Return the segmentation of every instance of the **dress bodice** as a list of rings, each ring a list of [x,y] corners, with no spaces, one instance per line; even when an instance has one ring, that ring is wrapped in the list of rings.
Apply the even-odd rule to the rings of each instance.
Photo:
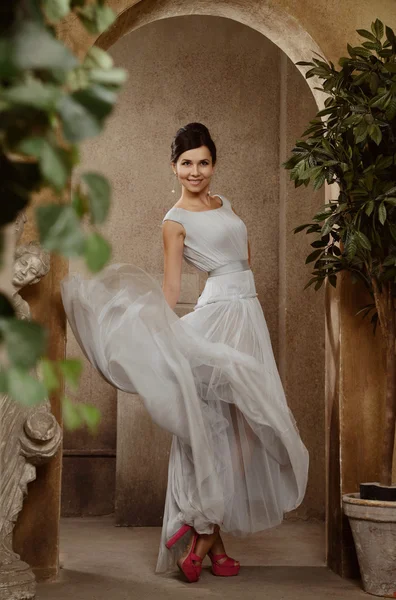
[[[219,267],[235,261],[248,259],[247,232],[244,222],[233,212],[230,202],[223,196],[217,195],[222,201],[222,206],[218,208],[199,212],[191,211],[176,207],[171,208],[164,217],[163,221],[170,220],[180,223],[185,228],[184,257],[186,261],[203,271],[209,272]]]

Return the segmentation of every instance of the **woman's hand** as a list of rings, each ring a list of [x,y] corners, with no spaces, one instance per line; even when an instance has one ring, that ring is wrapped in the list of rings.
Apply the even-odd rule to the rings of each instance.
[[[184,239],[186,234],[183,226],[177,222],[168,220],[163,223],[164,270],[164,275],[162,289],[167,302],[172,309],[174,309],[178,301],[180,294]]]

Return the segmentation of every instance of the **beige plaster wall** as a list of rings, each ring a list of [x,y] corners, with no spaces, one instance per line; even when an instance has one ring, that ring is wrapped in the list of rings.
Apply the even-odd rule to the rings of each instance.
[[[315,111],[315,103],[306,82],[278,48],[258,32],[228,19],[192,16],[158,21],[141,28],[119,40],[110,50],[116,64],[129,70],[129,78],[115,113],[102,137],[85,145],[84,169],[97,169],[107,174],[113,183],[113,207],[104,233],[113,243],[113,261],[131,261],[160,277],[162,272],[161,219],[175,201],[172,193],[173,179],[169,164],[170,142],[178,126],[196,119],[208,125],[217,144],[219,160],[212,189],[227,196],[247,225],[252,248],[253,270],[289,402],[311,455],[310,483],[305,504],[297,514],[303,517],[323,517],[325,478],[324,455],[324,332],[323,296],[301,291],[309,272],[302,261],[308,245],[306,238],[292,236],[292,228],[310,217],[315,207],[323,202],[322,195],[299,190],[297,195],[279,165]],[[87,365],[79,398],[97,404],[105,414],[98,438],[92,439],[83,433],[66,434],[63,503],[64,514],[93,514],[102,512],[114,502],[111,482],[115,471],[116,395]],[[190,310],[204,281],[191,267],[184,267],[181,313]],[[150,443],[144,426],[131,442],[129,461],[137,444],[136,456],[141,456],[142,445]],[[76,341],[69,335],[68,354],[77,354]],[[87,478],[91,481],[92,491],[80,483]],[[156,476],[151,463],[146,477]],[[139,423],[131,423],[131,430],[139,431]],[[80,270],[75,263],[70,270]]]
[[[396,8],[394,0],[377,0],[374,6],[372,0],[342,0],[280,0],[201,0],[109,0],[109,4],[115,11],[118,16],[117,22],[102,36],[102,44],[108,48],[121,36],[136,27],[138,22],[146,24],[156,19],[188,15],[207,15],[228,17],[258,30],[285,52],[294,61],[311,59],[313,51],[319,51],[328,59],[337,61],[345,52],[347,42],[354,43],[358,38],[355,30],[368,27],[376,17],[393,27],[396,20]],[[95,40],[94,36],[89,37],[73,17],[63,22],[60,28],[60,35],[74,51],[83,55]],[[321,96],[314,90],[316,80],[310,79],[310,85],[319,104],[322,100]]]

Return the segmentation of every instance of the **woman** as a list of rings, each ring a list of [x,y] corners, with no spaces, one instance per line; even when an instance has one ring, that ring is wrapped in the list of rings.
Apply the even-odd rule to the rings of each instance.
[[[141,395],[153,419],[173,434],[164,520],[157,572],[164,572],[176,561],[190,583],[199,580],[204,556],[209,553],[214,575],[235,576],[239,571],[239,563],[226,555],[219,530],[242,536],[280,524],[285,512],[295,509],[303,499],[307,480],[308,456],[288,407],[277,370],[263,313],[257,297],[250,261],[246,228],[225,197],[211,194],[209,188],[216,162],[216,147],[206,127],[193,122],[178,131],[172,145],[172,168],[182,187],[181,197],[165,216],[163,224],[164,254],[164,277],[162,291],[148,274],[132,265],[112,265],[91,282],[74,278],[63,284],[63,300],[72,327],[87,356],[106,379],[118,388]],[[209,274],[205,287],[193,312],[180,319],[172,312],[179,298],[183,256],[186,261]],[[186,532],[190,534],[189,548],[183,552]]]

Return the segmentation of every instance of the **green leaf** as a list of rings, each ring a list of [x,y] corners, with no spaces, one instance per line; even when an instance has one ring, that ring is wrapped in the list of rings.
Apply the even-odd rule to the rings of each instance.
[[[364,121],[362,121],[353,131],[353,132],[355,136],[355,143],[359,143],[365,140],[368,134],[368,124]]]
[[[375,40],[376,42],[376,36],[364,29],[361,29],[357,30],[357,32],[360,36],[370,40],[374,42]]]
[[[318,249],[310,253],[306,259],[305,264],[308,264],[315,261],[322,253],[323,251],[323,249]]]
[[[106,52],[97,46],[92,46],[88,52],[83,63],[85,67],[92,68],[96,67],[107,70],[113,67],[114,62],[111,56]]]
[[[379,55],[380,56],[384,58],[389,58],[393,57],[394,53],[393,50],[389,49],[384,49],[378,53]]]
[[[98,84],[113,85],[119,86],[123,84],[127,79],[128,75],[126,70],[121,68],[115,68],[108,70],[95,68],[90,71],[89,76],[91,81]]]
[[[378,213],[379,217],[379,221],[383,226],[385,222],[387,217],[387,211],[384,202],[382,202],[379,207]]]
[[[382,48],[382,44],[378,41],[374,42],[367,42],[363,43],[363,47],[368,48],[366,49],[374,50],[377,52],[379,52]]]
[[[311,224],[303,224],[305,225],[301,225],[295,228],[294,227],[293,233],[298,233],[311,226]]]
[[[325,210],[327,211],[317,213],[313,218],[316,221],[320,222],[325,220],[333,214],[331,213],[333,212]]]
[[[365,234],[364,234],[360,231],[356,231],[356,237],[363,248],[367,250],[371,250],[371,245],[370,241]]]
[[[44,178],[53,188],[59,192],[65,187],[71,172],[70,166],[67,163],[66,154],[63,150],[53,146],[45,138],[35,137],[24,139],[19,146],[20,151],[29,156],[33,156],[39,159],[40,169]]]
[[[379,86],[380,80],[377,74],[378,73],[372,72],[370,75],[370,89],[373,94],[376,94],[377,91]]]
[[[110,200],[111,188],[107,179],[103,176],[99,174],[90,172],[92,173],[85,173],[81,178],[86,185],[88,189],[87,195],[89,199],[92,223],[97,224],[103,223],[105,221],[110,205]]]
[[[22,368],[13,367],[7,370],[7,386],[8,394],[16,401],[26,406],[30,406],[39,404],[47,398],[47,391],[43,383],[39,381]]]
[[[304,287],[303,289],[305,290],[309,288],[311,285],[317,281],[318,281],[318,277],[313,277],[313,279],[312,277]]]
[[[78,188],[72,192],[72,200],[71,204],[77,215],[80,220],[89,210],[88,205],[88,201],[85,195],[84,196]]]
[[[315,190],[319,190],[322,187],[326,180],[326,174],[324,170],[315,178],[313,185],[313,189]]]
[[[356,254],[358,247],[355,236],[354,235],[350,235],[348,241],[347,239],[346,248],[346,252],[348,259],[352,259]]]
[[[98,32],[101,33],[108,29],[112,25],[116,18],[114,11],[110,7],[102,5],[98,5],[96,8],[96,20]]]
[[[97,233],[93,233],[86,239],[85,256],[87,265],[92,272],[96,272],[100,271],[110,258],[111,254],[111,247],[104,238]]]
[[[13,45],[13,59],[17,67],[23,71],[36,70],[68,71],[74,68],[78,64],[77,60],[71,52],[59,41],[48,32],[46,28],[32,21],[22,20],[17,29],[18,32]]]
[[[85,404],[80,402],[77,406],[78,411],[81,416],[82,421],[86,424],[91,433],[97,433],[99,422],[100,424],[101,416],[100,411],[94,406]]]
[[[95,116],[71,96],[63,96],[63,97],[58,104],[58,110],[62,121],[64,134],[66,139],[71,142],[79,142],[87,138],[96,136],[101,132],[102,128],[101,124]]]
[[[60,384],[59,379],[56,370],[55,366],[53,362],[47,359],[43,359],[40,363],[40,373],[42,377],[44,384],[49,394],[50,393],[60,388]]]
[[[370,216],[374,210],[375,204],[373,200],[372,200],[367,203],[365,211],[368,217],[369,216]]]
[[[5,318],[10,318],[14,317],[15,313],[15,309],[9,297],[7,297],[4,293],[0,292],[0,317]]]
[[[385,92],[377,96],[375,100],[370,102],[371,109],[375,107],[384,110],[388,106],[391,100],[391,96],[390,92]]]
[[[79,383],[82,371],[82,364],[80,360],[76,359],[67,359],[58,362],[59,369],[64,377],[66,382],[69,386],[75,390],[78,388]]]
[[[3,394],[7,394],[8,392],[8,386],[7,375],[7,371],[3,369],[0,369],[0,393]]]
[[[84,107],[88,112],[94,116],[101,122],[110,114],[117,99],[117,93],[99,84],[95,84],[78,91],[73,94],[73,99]]]
[[[303,171],[302,172],[300,176],[301,181],[302,180],[306,180],[317,177],[322,172],[323,168],[322,166],[314,166],[316,167],[309,168]]]
[[[389,72],[392,73],[396,73],[396,63],[394,62],[388,62],[384,64],[385,69]]]
[[[42,326],[33,321],[14,319],[0,319],[0,330],[3,336],[10,362],[16,367],[29,368],[34,367],[38,359],[45,352],[47,341],[47,335]]]
[[[36,79],[30,78],[23,82],[3,89],[1,93],[1,98],[9,103],[25,106],[31,106],[38,109],[48,111],[53,110],[61,95],[61,90],[55,86],[50,84],[46,84]]]
[[[2,35],[0,38],[0,76],[5,79],[11,78],[19,74],[19,70],[17,65],[15,64],[14,55],[14,45],[13,40],[10,36],[6,36]]]
[[[376,37],[377,39],[381,40],[384,35],[384,26],[382,22],[377,18],[375,22],[371,24],[371,29],[373,33]]]
[[[326,247],[328,243],[328,237],[330,236],[327,236],[323,239],[317,240],[311,243],[311,247],[316,248],[322,248],[322,249]]]
[[[396,257],[395,255],[391,255],[387,257],[382,263],[383,266],[395,266],[396,264]]]
[[[391,45],[392,47],[393,52],[395,52],[396,54],[396,39],[394,31],[389,27],[387,25],[385,29],[387,39]]]
[[[67,257],[78,256],[82,254],[84,250],[84,238],[77,215],[71,205],[50,205],[39,206],[36,210],[36,216],[40,237],[40,241],[44,247],[51,251],[55,251],[60,253]]]
[[[368,58],[372,56],[372,52],[369,50],[363,47],[354,47],[353,50],[353,55],[365,58]]]
[[[85,27],[90,33],[103,33],[113,23],[116,17],[115,14],[110,7],[91,4],[92,5],[85,6],[78,12],[78,16]]]
[[[378,158],[376,162],[375,168],[376,172],[387,169],[392,165],[394,161],[393,156],[384,156],[380,155]]]
[[[65,428],[71,431],[78,429],[82,424],[82,419],[77,405],[71,402],[69,398],[65,397],[62,400],[62,408],[63,420]]]
[[[70,10],[70,0],[42,0],[42,3],[45,14],[49,21],[55,23],[62,19],[69,14]]]
[[[392,237],[396,242],[396,224],[394,224],[389,221],[388,222],[388,226]]]
[[[381,143],[382,139],[382,134],[381,130],[378,125],[373,124],[369,126],[368,131],[369,135],[378,146]]]
[[[332,287],[336,288],[337,280],[337,276],[335,275],[329,275],[328,278],[330,285],[332,285]]]
[[[396,95],[391,97],[391,99],[386,110],[385,116],[388,121],[392,121],[395,119],[396,115]]]

